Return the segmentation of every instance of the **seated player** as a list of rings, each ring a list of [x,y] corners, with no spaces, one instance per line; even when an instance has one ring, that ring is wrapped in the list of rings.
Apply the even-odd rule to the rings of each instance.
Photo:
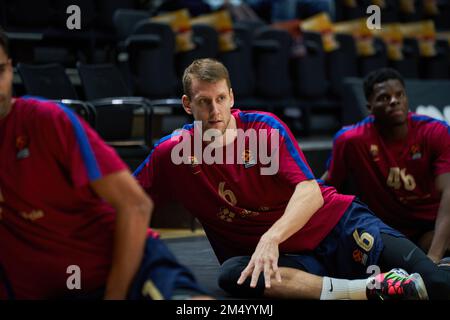
[[[194,117],[195,122],[160,140],[148,157],[135,172],[140,183],[151,196],[157,206],[170,199],[176,199],[200,220],[222,268],[218,284],[233,295],[280,298],[340,299],[397,298],[405,299],[450,298],[450,274],[439,268],[409,240],[374,216],[368,208],[352,196],[338,194],[335,189],[316,181],[295,139],[287,126],[271,113],[233,109],[234,100],[227,69],[218,61],[211,59],[195,60],[185,71],[183,78],[184,93],[182,100],[185,111]],[[377,266],[384,272],[367,280],[367,269],[374,270]],[[343,280],[338,277],[361,280]]]
[[[7,38],[0,29],[0,233],[0,299],[63,299],[68,298],[143,299],[156,299],[201,298],[204,294],[189,271],[178,263],[155,233],[148,229],[153,203],[144,192],[112,148],[106,145],[86,123],[65,107],[51,102],[12,97],[13,66],[9,57]]]
[[[365,80],[364,87],[368,108],[371,115],[355,125],[345,127],[335,135],[332,154],[324,180],[339,190],[350,180],[356,187],[358,196],[386,223],[400,231],[420,245],[434,262],[438,262],[450,247],[450,127],[444,122],[408,111],[408,102],[403,79],[399,73],[393,69],[385,68],[370,73]]]

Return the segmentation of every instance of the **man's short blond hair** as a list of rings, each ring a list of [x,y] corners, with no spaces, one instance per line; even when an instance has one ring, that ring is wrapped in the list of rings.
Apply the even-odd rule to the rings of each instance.
[[[206,58],[204,59],[199,59],[194,61],[185,69],[182,80],[184,93],[191,99],[192,93],[192,81],[194,78],[201,81],[207,81],[205,82],[215,83],[221,80],[225,79],[229,89],[231,85],[228,71],[224,65],[220,62],[214,59]]]

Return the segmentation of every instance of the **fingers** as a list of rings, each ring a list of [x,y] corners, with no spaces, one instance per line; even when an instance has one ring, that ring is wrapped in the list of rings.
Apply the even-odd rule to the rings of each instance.
[[[251,273],[251,278],[250,287],[255,288],[257,284],[258,279],[261,272],[261,265],[260,263],[255,265],[254,261],[250,261],[249,265],[242,271],[237,283],[239,285],[243,284],[245,281],[250,275]]]
[[[281,282],[282,281],[280,272],[278,266],[276,259],[275,261],[267,261],[263,263],[261,262],[255,264],[252,260],[242,272],[237,282],[238,286],[239,285],[243,284],[247,278],[251,275],[250,287],[255,288],[257,284],[260,275],[263,270],[264,273],[265,287],[270,289],[271,285],[271,278],[273,274],[277,282]]]
[[[280,272],[278,266],[278,264],[276,260],[275,259],[272,263],[272,269],[275,274],[275,279],[280,283],[282,281]]]
[[[265,286],[266,288],[270,288],[271,286],[271,276],[272,274],[271,263],[268,261],[264,263],[264,272]]]
[[[257,284],[259,276],[262,270],[261,265],[261,263],[257,263],[254,268],[253,271],[250,286],[251,288],[255,288]]]
[[[242,271],[240,276],[237,282],[238,286],[239,285],[243,284],[246,279],[248,278],[251,273],[253,269],[253,264],[251,260],[250,262],[244,270]]]

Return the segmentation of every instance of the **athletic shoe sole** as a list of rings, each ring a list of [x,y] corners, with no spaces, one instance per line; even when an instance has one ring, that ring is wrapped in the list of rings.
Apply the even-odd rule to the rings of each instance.
[[[414,273],[409,276],[413,279],[413,281],[419,296],[419,300],[429,300],[428,295],[425,284],[421,276],[417,273]]]

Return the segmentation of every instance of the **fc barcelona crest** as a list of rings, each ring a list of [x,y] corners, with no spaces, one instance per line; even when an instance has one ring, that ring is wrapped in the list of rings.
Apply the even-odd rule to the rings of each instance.
[[[410,151],[411,159],[416,160],[421,158],[422,156],[420,146],[419,144],[414,144],[413,146],[412,144]]]
[[[199,161],[198,160],[195,156],[189,156],[189,163],[193,174],[197,174],[200,173]]]
[[[18,160],[19,159],[24,159],[28,157],[29,157],[30,154],[28,146],[29,146],[29,140],[27,136],[23,135],[19,135],[16,139],[16,143],[15,144],[18,151],[16,156]]]
[[[372,144],[370,147],[370,153],[374,161],[379,161],[379,150],[378,145]]]
[[[245,149],[242,155],[242,158],[244,166],[246,169],[251,167],[255,165],[256,165],[256,161],[253,155],[250,150],[246,149],[246,151]]]

